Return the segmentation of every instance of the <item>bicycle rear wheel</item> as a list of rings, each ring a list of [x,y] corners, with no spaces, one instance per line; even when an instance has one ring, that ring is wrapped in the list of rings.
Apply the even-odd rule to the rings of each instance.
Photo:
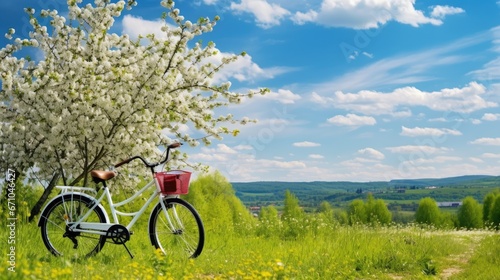
[[[176,198],[164,198],[165,212],[160,203],[156,205],[151,214],[149,222],[149,232],[151,241],[154,247],[159,249],[164,253],[169,252],[172,254],[179,254],[191,258],[195,258],[200,255],[203,249],[205,236],[203,224],[199,215],[192,205],[182,199]]]
[[[73,232],[69,230],[69,225],[78,220],[90,210],[94,204],[94,201],[83,195],[68,193],[52,201],[41,215],[40,221],[42,240],[49,251],[56,256],[65,256],[78,258],[91,256],[99,252],[104,245],[106,240],[105,236],[101,235],[77,232]],[[101,208],[95,207],[91,212],[90,216],[83,222],[95,222],[106,223],[107,219]]]

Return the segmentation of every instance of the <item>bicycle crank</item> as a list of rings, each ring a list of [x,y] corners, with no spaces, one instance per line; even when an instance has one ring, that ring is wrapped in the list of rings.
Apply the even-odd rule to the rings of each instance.
[[[63,237],[68,238],[73,242],[73,249],[77,249],[78,247],[78,241],[76,238],[76,237],[81,235],[79,234],[81,233],[72,231],[70,229],[71,224],[67,224],[69,225],[66,225],[66,231],[63,235]],[[78,226],[77,228],[79,228]]]
[[[106,237],[107,239],[111,239],[114,243],[115,244],[122,244],[132,259],[134,257],[133,256],[128,248],[125,243],[130,240],[130,233],[126,227],[122,225],[117,224],[112,226],[108,229],[106,233]]]

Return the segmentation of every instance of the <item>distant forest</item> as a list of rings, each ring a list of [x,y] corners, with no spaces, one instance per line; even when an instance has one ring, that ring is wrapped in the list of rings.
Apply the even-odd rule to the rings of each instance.
[[[464,176],[434,179],[430,178],[420,179],[401,179],[388,181],[368,182],[351,182],[347,181],[325,182],[320,181],[312,182],[275,182],[271,181],[259,182],[233,182],[232,184],[237,196],[246,206],[258,206],[275,205],[280,206],[283,202],[285,190],[290,190],[299,200],[301,205],[307,209],[312,210],[318,207],[325,200],[334,206],[341,207],[346,205],[351,201],[358,198],[364,198],[368,193],[372,193],[376,198],[385,200],[390,208],[398,207],[400,209],[414,211],[420,199],[430,196],[438,202],[449,202],[460,201],[470,195],[481,203],[486,194],[492,190],[500,187],[500,176],[476,175]]]

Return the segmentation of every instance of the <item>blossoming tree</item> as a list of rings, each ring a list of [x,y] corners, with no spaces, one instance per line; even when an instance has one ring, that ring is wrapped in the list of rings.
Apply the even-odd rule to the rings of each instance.
[[[96,168],[102,168],[135,154],[154,156],[160,145],[173,141],[163,131],[169,131],[171,137],[195,145],[199,144],[197,140],[179,130],[179,125],[188,124],[207,135],[219,138],[225,134],[236,133],[223,125],[237,122],[232,115],[219,115],[214,112],[216,108],[239,102],[243,96],[252,96],[255,92],[242,94],[230,92],[230,82],[215,84],[213,77],[223,66],[236,60],[238,56],[225,57],[218,63],[212,63],[219,53],[214,44],[189,43],[196,37],[211,31],[218,19],[201,18],[196,23],[185,20],[171,0],[165,0],[160,3],[166,10],[162,17],[164,23],[161,29],[167,39],[158,38],[152,33],[133,40],[126,34],[119,35],[110,32],[115,21],[125,9],[131,9],[135,4],[135,0],[113,2],[109,0],[95,0],[93,4],[82,5],[82,0],[68,0],[69,13],[66,19],[55,10],[43,10],[38,14],[32,9],[26,9],[32,28],[28,38],[14,38],[16,30],[10,29],[6,36],[13,42],[0,50],[0,70],[2,87],[0,93],[0,171],[4,172],[9,168],[35,176],[44,182],[49,182],[37,208],[43,204],[58,179],[66,185],[87,184],[89,170]],[[42,59],[35,60],[19,55],[25,49],[36,49]],[[50,27],[39,24],[42,17],[50,20]],[[37,213],[38,209],[33,208],[32,215]],[[210,143],[206,137],[203,142]]]

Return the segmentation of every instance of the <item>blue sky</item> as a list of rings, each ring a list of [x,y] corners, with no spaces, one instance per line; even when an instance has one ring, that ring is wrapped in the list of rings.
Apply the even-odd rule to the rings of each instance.
[[[231,81],[233,91],[241,92],[266,86],[272,91],[269,95],[248,100],[226,110],[238,117],[258,118],[258,123],[241,127],[239,137],[227,137],[221,141],[214,140],[210,147],[184,148],[193,161],[201,162],[219,170],[231,181],[373,181],[406,178],[427,178],[477,174],[500,175],[500,1],[324,0],[305,1],[263,0],[186,0],[175,2],[185,18],[195,21],[198,17],[219,15],[221,19],[212,32],[203,36],[203,42],[214,41],[221,52],[228,54],[247,52],[248,56],[228,67],[216,78]],[[113,32],[131,34],[157,32],[162,9],[158,1],[143,1],[116,22]],[[21,7],[31,5],[39,11],[41,7],[64,10],[65,1],[25,1],[1,1],[0,6],[2,17],[0,28],[5,32],[13,26],[21,36],[27,22]],[[191,127],[183,127],[191,135],[198,135]]]

